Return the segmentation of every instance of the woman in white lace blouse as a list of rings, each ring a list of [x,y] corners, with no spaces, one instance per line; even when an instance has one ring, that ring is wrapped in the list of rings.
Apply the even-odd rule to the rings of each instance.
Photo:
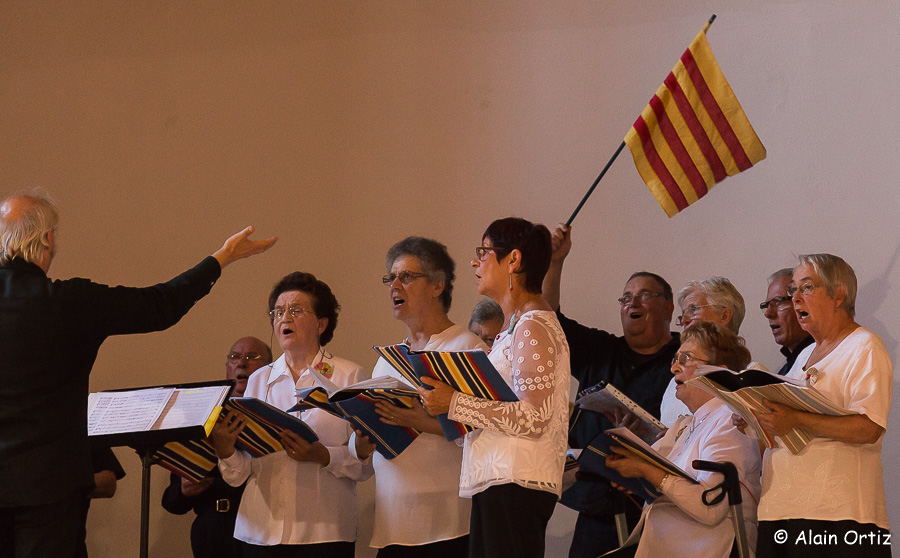
[[[473,261],[479,293],[497,301],[503,309],[506,322],[490,353],[491,361],[520,400],[515,402],[499,402],[480,399],[457,392],[445,384],[423,378],[434,390],[420,389],[420,394],[430,414],[448,413],[451,419],[478,428],[465,437],[459,495],[472,498],[470,541],[470,557],[543,558],[546,526],[560,494],[566,447],[570,369],[568,346],[555,314],[541,296],[541,285],[550,263],[551,246],[550,233],[546,228],[515,217],[494,221],[487,229]]]

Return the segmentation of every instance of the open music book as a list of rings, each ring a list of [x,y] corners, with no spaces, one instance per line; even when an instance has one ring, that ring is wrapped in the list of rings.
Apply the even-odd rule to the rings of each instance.
[[[617,409],[631,413],[641,420],[649,430],[649,435],[655,438],[660,432],[666,428],[659,420],[611,384],[602,381],[595,385],[582,391],[575,403],[583,409],[603,414],[608,413],[612,414]]]
[[[857,413],[836,406],[807,382],[753,369],[737,372],[724,368],[705,365],[700,365],[693,379],[686,381],[722,400],[734,411],[741,416],[755,431],[758,438],[762,440],[771,448],[777,447],[776,436],[769,435],[760,425],[756,417],[756,413],[767,413],[768,409],[763,404],[764,399],[783,404],[792,408],[807,412],[835,416],[849,415]],[[793,454],[799,453],[812,439],[812,435],[796,427],[777,439]],[[810,375],[815,376],[815,368],[809,368]]]
[[[680,477],[696,483],[696,479],[664,457],[629,430],[625,428],[617,428],[608,430],[596,436],[580,454],[578,460],[580,468],[578,478],[584,478],[585,474],[601,476],[623,487],[640,497],[649,502],[660,496],[655,487],[645,479],[623,477],[617,471],[606,466],[606,459],[612,452],[610,447],[614,445],[623,447],[638,457],[662,469],[668,474]]]
[[[398,407],[413,408],[413,401],[418,397],[416,389],[395,378],[387,376],[369,379],[343,388],[339,388],[317,371],[310,367],[309,372],[319,385],[301,388],[297,388],[298,403],[288,411],[300,411],[312,408],[319,408],[353,424],[354,428],[362,431],[376,447],[376,451],[387,459],[392,459],[406,449],[419,434],[415,429],[384,423],[374,409],[377,401],[384,401]]]
[[[518,399],[491,363],[486,353],[479,349],[468,351],[445,352],[433,351],[412,351],[403,344],[381,347],[372,347],[412,385],[423,386],[420,377],[430,377],[446,383],[456,390],[466,394],[481,398],[499,401],[518,401]],[[473,430],[473,427],[450,420],[446,414],[436,416],[448,441],[454,440]]]

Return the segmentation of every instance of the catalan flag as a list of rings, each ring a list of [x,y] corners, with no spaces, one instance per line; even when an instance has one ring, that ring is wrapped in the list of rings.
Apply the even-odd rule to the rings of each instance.
[[[697,35],[626,135],[624,141],[630,150],[639,174],[670,218],[704,196],[713,186],[727,177],[746,170],[766,157],[766,152],[715,59],[706,38],[709,22]]]

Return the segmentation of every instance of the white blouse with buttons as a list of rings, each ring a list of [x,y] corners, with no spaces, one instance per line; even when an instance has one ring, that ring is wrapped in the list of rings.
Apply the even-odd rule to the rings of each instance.
[[[318,463],[294,461],[283,451],[255,458],[242,451],[237,451],[228,458],[219,460],[219,468],[225,481],[233,487],[247,481],[239,509],[233,537],[253,545],[306,544],[355,540],[357,535],[357,512],[356,483],[367,479],[374,473],[370,460],[361,462],[351,456],[347,445],[353,429],[350,423],[319,409],[311,409],[298,414],[315,431],[329,452],[330,464],[322,468]],[[296,402],[295,388],[316,385],[308,371],[304,371],[295,384],[282,356],[277,361],[254,372],[249,379],[245,396],[258,398],[282,410],[292,407]],[[330,380],[341,388],[366,379],[361,366],[345,359],[331,357],[324,360],[335,369]]]

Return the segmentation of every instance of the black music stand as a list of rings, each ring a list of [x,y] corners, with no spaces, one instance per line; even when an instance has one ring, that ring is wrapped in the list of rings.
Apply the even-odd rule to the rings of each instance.
[[[152,456],[168,442],[181,442],[206,438],[206,433],[203,424],[175,428],[105,434],[90,437],[96,442],[112,447],[119,446],[127,446],[135,449],[141,459],[142,471],[140,534],[140,558],[149,558],[149,509],[150,487],[150,466],[156,462]],[[219,386],[230,386],[225,398],[230,397],[235,384],[234,380],[219,380],[213,381],[108,390],[105,392],[116,392],[133,391],[146,389],[169,388],[184,389]]]

